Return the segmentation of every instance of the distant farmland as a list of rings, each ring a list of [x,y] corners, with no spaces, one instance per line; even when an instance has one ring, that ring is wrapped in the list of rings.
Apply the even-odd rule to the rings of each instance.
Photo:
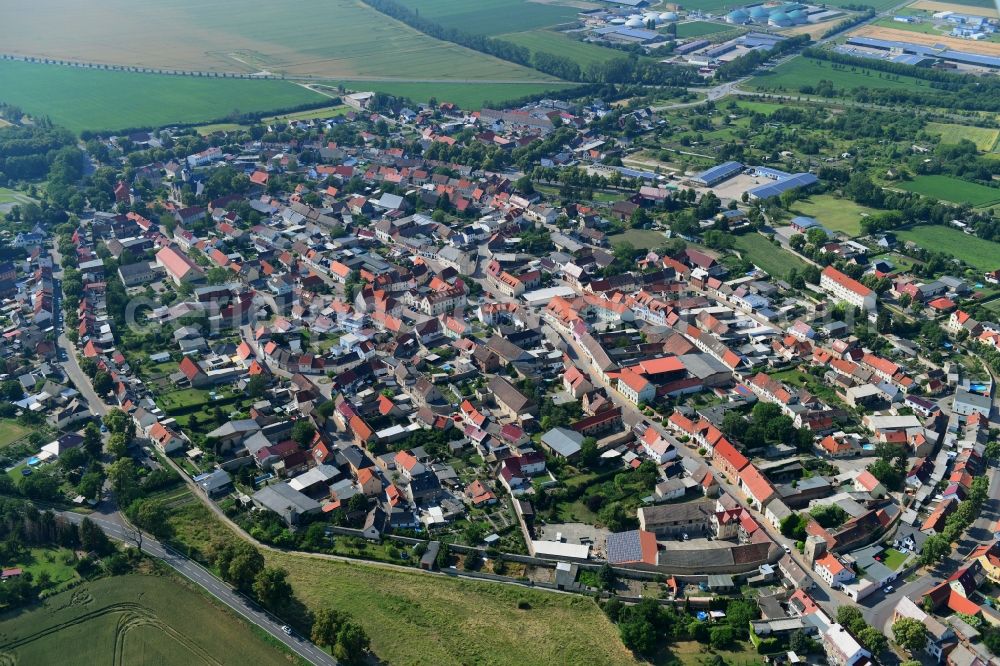
[[[510,32],[518,32],[576,21],[581,8],[553,3],[534,2],[526,0],[398,0],[404,5],[426,18],[445,26],[476,34],[497,35]]]
[[[160,126],[175,123],[198,123],[225,117],[234,112],[263,112],[322,102],[327,98],[290,82],[265,80],[217,79],[105,71],[0,60],[0,100],[17,105],[30,114],[49,117],[55,123],[77,132],[84,130],[112,130],[143,126]]]
[[[292,5],[261,0],[214,0],[210,3],[179,0],[101,0],[101,11],[95,11],[91,3],[67,2],[63,0],[38,0],[16,3],[16,8],[5,8],[0,26],[0,42],[6,52],[87,62],[136,65],[169,69],[256,72],[261,70],[298,76],[307,75],[333,79],[388,79],[425,81],[450,80],[487,82],[495,80],[544,81],[551,77],[423,34],[364,5],[358,0],[301,0]],[[492,15],[482,14],[489,25],[497,25],[496,15],[516,17],[520,14],[508,7]],[[501,30],[507,32],[525,28],[508,20]],[[550,5],[529,3],[545,12]]]
[[[533,52],[544,52],[569,58],[583,68],[592,63],[601,63],[612,59],[628,57],[621,51],[576,40],[571,37],[558,32],[546,30],[535,30],[531,31],[499,35],[498,38],[527,48]]]
[[[922,175],[898,184],[899,188],[932,198],[955,203],[967,203],[975,207],[982,207],[1000,203],[1000,188],[994,188],[942,175]]]
[[[926,125],[925,131],[930,134],[940,135],[942,144],[956,144],[964,138],[974,142],[979,150],[985,152],[993,150],[1000,132],[996,129],[944,123],[931,122]]]

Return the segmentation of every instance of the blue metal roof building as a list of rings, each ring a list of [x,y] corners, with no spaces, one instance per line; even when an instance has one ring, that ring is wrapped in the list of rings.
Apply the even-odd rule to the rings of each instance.
[[[741,163],[734,161],[728,161],[713,167],[702,172],[693,178],[692,181],[708,187],[712,186],[736,175],[742,171],[743,167]]]
[[[775,196],[779,196],[786,191],[798,188],[810,186],[818,182],[818,178],[814,175],[809,173],[797,173],[771,183],[762,184],[746,191],[751,199],[767,199]]]

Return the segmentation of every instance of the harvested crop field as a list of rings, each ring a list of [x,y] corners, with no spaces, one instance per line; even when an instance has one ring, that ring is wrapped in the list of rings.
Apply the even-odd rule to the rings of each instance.
[[[949,11],[973,15],[991,17],[997,17],[998,14],[995,6],[991,0],[973,0],[969,2],[956,3],[940,2],[933,0],[919,0],[909,6],[913,9],[920,9],[935,12]]]
[[[41,604],[0,618],[0,663],[23,664],[153,664],[186,666],[190,664],[289,664],[286,656],[257,637],[247,625],[175,578],[132,574],[89,582],[52,597]]]
[[[134,65],[166,69],[281,73],[285,75],[403,80],[549,80],[538,72],[430,37],[389,18],[357,0],[302,0],[293,6],[261,0],[214,0],[208,3],[195,0],[97,0],[86,4],[71,0],[11,0],[4,9],[4,19],[0,23],[0,40],[5,52],[85,62]]]
[[[856,37],[861,36],[879,39],[901,41],[931,47],[942,44],[949,48],[966,52],[994,56],[1000,56],[1000,43],[994,42],[969,40],[933,34],[928,34],[873,25],[861,27],[849,34]]]

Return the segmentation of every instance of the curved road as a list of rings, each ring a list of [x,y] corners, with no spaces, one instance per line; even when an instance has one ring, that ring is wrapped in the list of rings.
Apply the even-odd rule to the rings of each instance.
[[[229,586],[200,565],[144,534],[141,539],[142,551],[166,563],[180,574],[209,593],[245,619],[265,631],[299,656],[312,664],[331,666],[337,666],[337,660],[303,637],[286,635],[282,629],[283,623],[243,595],[232,590]],[[103,530],[108,537],[115,540],[135,545],[139,539],[137,531],[123,524],[118,514],[93,514],[89,516],[63,511],[58,514],[76,525],[87,516]]]

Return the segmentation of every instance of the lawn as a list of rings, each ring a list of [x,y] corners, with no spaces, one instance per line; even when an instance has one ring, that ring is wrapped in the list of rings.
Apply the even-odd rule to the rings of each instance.
[[[907,554],[906,554],[894,549],[886,549],[883,553],[883,564],[891,570],[896,571],[901,567],[907,558]]]
[[[990,271],[1000,268],[1000,244],[969,235],[950,227],[931,225],[922,225],[898,231],[897,235],[901,240],[912,241],[926,249],[944,252],[961,259],[974,268],[983,271]]]
[[[180,666],[190,664],[290,664],[286,655],[258,638],[248,625],[174,577],[130,574],[91,581],[52,597],[39,605],[2,618],[3,633],[0,637],[0,647],[7,663],[38,664],[70,663],[87,664],[159,664]]]
[[[894,77],[893,79],[884,78],[875,70],[860,69],[854,72],[848,69],[834,68],[835,64],[804,57],[798,57],[778,66],[774,70],[760,74],[750,81],[750,85],[759,90],[775,90],[796,93],[804,86],[815,86],[821,80],[829,81],[837,89],[849,90],[859,87],[895,89],[912,91],[914,88],[929,87],[927,82],[905,76]]]
[[[297,598],[314,611],[327,606],[348,612],[367,629],[376,655],[387,663],[426,664],[482,664],[501,663],[542,664],[565,663],[626,664],[636,663],[621,643],[617,631],[591,599],[491,583],[483,583],[382,568],[361,563],[345,563],[270,551],[264,553],[269,564],[286,568]],[[204,550],[213,540],[234,539],[232,532],[213,517],[200,501],[171,510],[168,519],[178,541],[196,550]],[[523,598],[532,608],[520,611],[516,604]]]
[[[662,658],[656,659],[655,663],[669,666],[699,664],[707,662],[707,655],[713,654],[721,657],[727,666],[761,666],[765,663],[763,657],[757,654],[750,642],[739,642],[735,648],[724,650],[711,649],[705,644],[693,641],[686,641],[673,644],[665,649]]]
[[[581,9],[552,2],[534,2],[527,0],[477,0],[471,3],[466,0],[400,0],[400,3],[419,13],[421,17],[432,20],[444,26],[476,34],[490,35],[531,30],[575,21]]]
[[[601,63],[626,56],[623,52],[595,44],[579,41],[563,33],[547,30],[536,30],[499,35],[499,38],[529,49],[533,52],[544,52],[569,58],[583,68],[593,63]]]
[[[4,187],[0,187],[0,204],[17,203],[25,204],[34,201],[30,197],[22,192]],[[1,129],[4,126],[0,126]]]
[[[50,117],[55,123],[77,132],[84,130],[111,130],[145,126],[160,126],[178,123],[195,123],[223,118],[235,112],[255,112],[284,109],[323,101],[324,97],[295,84],[283,81],[200,78],[105,71],[0,60],[0,88],[4,101],[21,106],[29,114]]]
[[[920,194],[927,197],[957,203],[966,203],[976,207],[983,207],[1000,203],[1000,188],[994,188],[947,176],[939,175],[921,175],[898,184],[898,188]]]
[[[21,568],[25,571],[30,573],[36,581],[39,575],[46,574],[54,585],[58,586],[77,579],[78,576],[73,566],[73,552],[66,548],[56,549],[34,548],[29,550],[27,556],[12,564]],[[11,563],[5,563],[6,567]]]
[[[637,249],[649,250],[664,246],[669,239],[661,231],[642,229],[629,229],[622,233],[608,236],[607,240],[612,246],[618,243],[627,242],[633,245]]]
[[[861,219],[866,214],[871,214],[874,210],[848,200],[829,195],[815,195],[795,203],[794,214],[813,217],[828,229],[841,232],[853,237],[859,235],[861,231]]]
[[[348,612],[368,630],[374,652],[387,663],[426,664],[487,664],[508,663],[545,665],[558,663],[627,664],[636,663],[618,639],[617,630],[591,599],[543,592],[505,585],[477,582],[378,568],[370,565],[318,560],[268,551],[267,563],[285,568],[297,596],[314,610],[328,605]],[[518,610],[518,601],[527,601],[531,609]]]
[[[976,144],[978,150],[985,152],[992,151],[1000,134],[1000,130],[995,129],[969,126],[954,124],[930,122],[925,127],[925,131],[930,134],[940,135],[941,144],[956,144],[963,139],[967,139]]]
[[[39,0],[19,3],[16,11],[6,11],[0,26],[0,40],[6,52],[98,63],[111,63],[180,70],[247,72],[267,71],[278,74],[327,78],[447,80],[550,80],[540,73],[426,35],[384,15],[357,0],[301,0],[292,5],[261,0],[216,0],[207,3],[190,0],[165,0],[137,3],[127,0],[102,0],[100,12],[94,12],[89,3],[68,3],[63,0]],[[521,12],[506,7],[483,13],[487,25],[501,27],[501,33],[537,26],[537,19],[525,24],[516,20]],[[525,13],[537,6],[539,12],[562,13],[568,9],[524,2]],[[497,16],[512,18],[499,22]]]
[[[704,21],[691,21],[676,24],[676,37],[681,38],[700,37],[716,33],[734,31],[734,26],[730,25]]]
[[[27,436],[33,429],[21,425],[15,421],[8,419],[0,419],[0,448],[7,446]]]
[[[806,263],[787,251],[772,243],[765,237],[755,233],[751,233],[734,237],[735,249],[745,258],[772,276],[783,279],[794,268],[799,271],[807,267]]]

